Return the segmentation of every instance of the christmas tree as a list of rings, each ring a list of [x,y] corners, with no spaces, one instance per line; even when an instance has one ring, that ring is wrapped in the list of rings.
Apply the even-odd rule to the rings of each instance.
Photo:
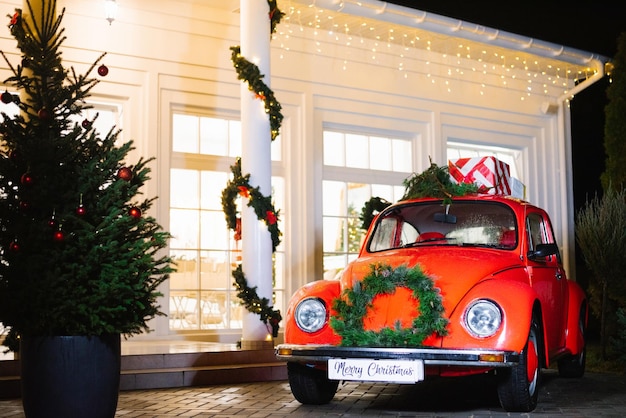
[[[65,39],[61,26],[64,10],[57,16],[54,1],[44,3],[40,10],[34,10],[29,2],[25,14],[19,8],[10,18],[9,28],[21,53],[21,62],[13,66],[5,53],[1,52],[12,74],[5,82],[7,89],[1,96],[0,151],[0,322],[10,330],[4,343],[14,350],[17,336],[135,334],[147,330],[147,321],[162,313],[157,303],[158,288],[172,270],[169,257],[160,253],[170,236],[148,213],[154,199],[141,197],[140,189],[149,178],[149,159],[141,159],[133,165],[123,163],[132,148],[132,141],[116,146],[120,130],[113,127],[104,136],[93,127],[97,116],[90,119],[84,117],[90,92],[100,80],[89,75],[96,70],[100,77],[107,76],[108,68],[102,63],[105,53],[95,61],[84,75],[78,75],[73,68],[64,68],[61,57],[61,47]],[[19,107],[19,115],[11,117],[7,113],[10,106]]]

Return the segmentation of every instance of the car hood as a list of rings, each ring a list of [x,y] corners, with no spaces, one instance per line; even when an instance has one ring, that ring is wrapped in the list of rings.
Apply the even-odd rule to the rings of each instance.
[[[369,255],[363,256],[351,263],[341,279],[342,287],[351,286],[355,280],[360,280],[369,274],[373,263],[381,263],[396,267],[404,265],[410,268],[419,265],[425,274],[433,279],[435,287],[440,289],[443,300],[444,309],[449,316],[461,299],[479,282],[492,277],[496,274],[506,270],[522,267],[518,254],[513,251],[507,251],[479,248],[470,248],[443,246],[434,246],[425,248],[415,248],[391,250]]]

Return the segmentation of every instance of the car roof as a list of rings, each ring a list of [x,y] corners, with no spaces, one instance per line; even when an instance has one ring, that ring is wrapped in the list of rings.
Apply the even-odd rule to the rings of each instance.
[[[469,194],[462,196],[454,196],[450,199],[452,204],[456,201],[483,201],[498,202],[513,206],[517,205],[520,206],[535,206],[526,201],[519,198],[507,195],[477,194]],[[423,197],[419,198],[401,200],[389,206],[389,207],[403,205],[410,203],[434,201],[439,202],[444,200],[444,198],[438,197]]]

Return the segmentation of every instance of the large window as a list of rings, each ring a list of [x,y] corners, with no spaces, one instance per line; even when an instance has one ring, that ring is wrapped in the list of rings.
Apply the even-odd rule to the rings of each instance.
[[[220,197],[231,174],[230,167],[241,153],[240,121],[232,119],[176,111],[172,116],[172,161],[170,173],[170,231],[173,237],[170,243],[170,254],[177,264],[177,272],[172,274],[170,280],[170,330],[211,330],[241,328],[243,309],[233,284],[232,271],[241,260],[241,243],[227,227]],[[274,306],[284,312],[284,254],[281,244],[274,256]],[[272,197],[275,207],[281,212],[281,224],[284,217],[284,183],[282,177],[272,177]],[[276,163],[280,158],[280,138],[272,143],[272,158]]]
[[[334,276],[357,256],[362,240],[366,231],[361,228],[362,223],[359,217],[364,204],[372,197],[379,197],[392,202],[399,200],[404,192],[403,181],[413,170],[413,145],[411,139],[346,132],[339,130],[325,130],[323,139],[324,154],[323,207],[323,251],[324,273],[327,278]]]
[[[362,222],[359,218],[364,204],[372,197],[380,197],[392,203],[398,201],[404,194],[405,188],[402,182],[414,173],[414,143],[413,139],[344,131],[337,129],[326,129],[323,138],[324,173],[323,186],[323,265],[325,277],[330,279],[338,273],[352,260],[356,258],[365,232],[361,227]],[[521,178],[523,164],[521,151],[509,148],[456,142],[448,142],[447,147],[447,159],[453,159],[469,157],[493,156],[509,164],[512,177]]]

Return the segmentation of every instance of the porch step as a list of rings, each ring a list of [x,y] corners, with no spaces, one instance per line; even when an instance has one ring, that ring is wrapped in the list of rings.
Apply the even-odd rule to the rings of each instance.
[[[273,349],[259,349],[257,350],[234,350],[188,353],[140,354],[123,354],[121,360],[120,390],[133,390],[182,387],[281,380],[287,380],[286,364],[277,360]],[[1,360],[0,365],[0,399],[20,398],[20,369],[19,360]]]
[[[236,383],[282,380],[287,380],[286,364],[277,360],[273,349],[263,349],[261,350],[242,350],[219,352],[168,354],[131,355],[122,357],[120,384],[120,390],[128,390],[183,387]]]
[[[0,363],[0,399],[7,399],[20,397],[20,383],[19,379],[20,371],[20,363],[16,360],[2,360]]]

